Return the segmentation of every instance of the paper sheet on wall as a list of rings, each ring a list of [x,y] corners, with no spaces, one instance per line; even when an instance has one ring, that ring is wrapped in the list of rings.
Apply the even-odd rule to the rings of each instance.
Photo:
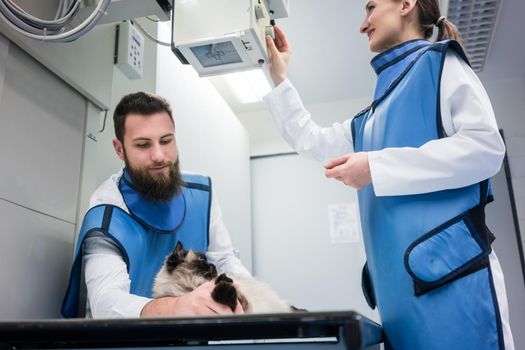
[[[348,243],[356,243],[360,242],[359,233],[358,209],[356,203],[341,203],[328,206],[329,217],[329,221],[331,240],[333,244]]]

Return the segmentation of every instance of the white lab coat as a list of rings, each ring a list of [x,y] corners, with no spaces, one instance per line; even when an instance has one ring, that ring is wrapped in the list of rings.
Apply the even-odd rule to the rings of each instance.
[[[139,317],[143,307],[151,299],[136,295],[130,294],[130,281],[125,262],[118,247],[101,233],[94,233],[86,238],[84,248],[84,271],[87,290],[87,316],[95,318],[134,318]],[[209,245],[206,254],[208,261],[214,264],[220,273],[224,272],[244,276],[250,276],[249,272],[235,256],[230,236],[223,222],[221,211],[215,194],[212,190],[212,200],[210,214]],[[102,204],[109,204],[117,206],[130,213],[117,186],[122,175],[122,171],[112,176],[98,187],[90,199],[90,208]]]
[[[440,107],[444,132],[447,137],[431,141],[418,148],[388,148],[378,151],[368,152],[369,163],[374,190],[377,196],[406,195],[425,193],[467,186],[491,177],[499,171],[505,152],[505,147],[500,135],[492,107],[487,94],[478,78],[469,66],[453,52],[448,52],[445,60],[441,83]],[[311,118],[310,114],[304,107],[297,91],[288,79],[278,86],[264,98],[280,133],[292,148],[302,155],[323,162],[353,152],[351,125],[351,119],[325,128],[319,126]],[[507,300],[502,270],[496,255],[492,251],[490,258],[494,281],[502,320],[504,337],[507,350],[514,348],[509,322]]]

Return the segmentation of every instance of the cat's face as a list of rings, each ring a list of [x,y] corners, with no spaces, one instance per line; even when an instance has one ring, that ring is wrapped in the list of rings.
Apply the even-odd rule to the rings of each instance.
[[[202,284],[217,277],[217,271],[215,266],[207,261],[206,255],[200,253],[185,250],[179,241],[174,251],[166,258],[165,263],[157,275],[154,282],[153,289],[153,296],[156,298],[166,296],[180,296],[190,292]]]
[[[210,280],[217,277],[217,271],[215,266],[207,261],[207,259],[205,255],[201,253],[185,250],[180,242],[178,242],[174,251],[167,257],[165,265],[168,273],[172,274],[176,271],[180,273],[184,273],[201,276],[206,279]]]

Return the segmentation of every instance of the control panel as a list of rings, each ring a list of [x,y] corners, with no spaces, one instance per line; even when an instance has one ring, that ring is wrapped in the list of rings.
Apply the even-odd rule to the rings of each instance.
[[[139,79],[143,77],[144,54],[144,50],[145,38],[133,25],[130,21],[125,21],[117,24],[116,44],[115,53],[116,53],[114,62],[121,71],[130,79]]]

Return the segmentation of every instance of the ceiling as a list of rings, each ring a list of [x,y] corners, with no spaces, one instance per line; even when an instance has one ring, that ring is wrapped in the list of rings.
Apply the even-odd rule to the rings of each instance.
[[[485,66],[483,70],[479,75],[482,81],[487,80],[498,80],[513,79],[519,77],[525,78],[525,39],[523,35],[523,14],[525,14],[525,0],[502,0],[499,17],[496,23],[496,28]]]
[[[367,50],[367,37],[359,33],[359,27],[363,19],[365,0],[291,0],[290,17],[277,22],[287,34],[293,53],[289,68],[289,77],[299,91],[303,100],[306,105],[361,98],[372,94],[375,76],[369,63],[374,55]],[[481,79],[498,80],[525,76],[525,41],[521,33],[522,16],[525,12],[525,0],[502,0],[499,20],[496,24],[494,39],[483,72],[479,74]],[[240,104],[229,89],[223,83],[214,85],[236,113],[252,112],[265,109],[264,103]],[[446,5],[447,0],[442,0],[442,5]]]
[[[368,42],[367,37],[359,32],[359,27],[364,15],[364,1],[358,0],[297,0],[291,3],[291,15],[289,19],[282,20],[280,24],[288,36],[293,52],[292,58],[289,68],[289,77],[298,88],[306,104],[322,103],[327,101],[348,99],[371,95],[373,88],[373,82],[374,74],[369,64],[373,54],[369,53],[367,48]]]

